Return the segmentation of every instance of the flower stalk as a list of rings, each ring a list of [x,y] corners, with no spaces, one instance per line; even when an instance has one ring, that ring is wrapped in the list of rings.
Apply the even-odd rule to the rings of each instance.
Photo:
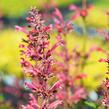
[[[26,34],[26,38],[22,40],[24,42],[20,45],[21,51],[21,65],[25,74],[29,75],[31,79],[31,83],[25,83],[25,84],[31,91],[30,95],[30,99],[29,103],[25,106],[21,106],[24,108],[22,109],[55,109],[58,105],[62,104],[62,100],[59,100],[55,98],[55,96],[58,91],[61,87],[61,82],[60,80],[53,84],[55,85],[51,86],[48,84],[48,80],[50,79],[53,74],[52,66],[55,64],[54,58],[52,56],[53,51],[59,46],[62,45],[62,41],[60,40],[58,40],[56,44],[52,45],[54,46],[50,48],[49,46],[50,40],[49,42],[50,37],[49,32],[51,31],[52,27],[52,25],[47,26],[43,23],[45,22],[42,18],[41,14],[39,12],[36,8],[32,8],[29,12],[28,16],[26,19],[28,22],[29,23],[28,30],[25,29],[25,28],[18,26],[16,26],[16,29],[25,33]]]

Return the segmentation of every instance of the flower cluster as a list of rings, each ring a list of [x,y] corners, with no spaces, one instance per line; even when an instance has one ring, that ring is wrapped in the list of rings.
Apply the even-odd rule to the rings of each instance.
[[[53,76],[53,72],[52,67],[55,63],[55,61],[53,57],[52,56],[53,51],[60,45],[62,44],[62,40],[58,40],[50,49],[49,45],[50,41],[49,42],[50,37],[49,33],[52,28],[52,26],[51,25],[47,26],[44,24],[44,20],[42,20],[42,17],[38,10],[36,8],[32,8],[29,12],[29,14],[27,18],[25,19],[27,20],[29,24],[28,26],[28,30],[22,27],[16,26],[16,29],[21,31],[25,33],[27,37],[22,40],[23,42],[24,43],[20,45],[21,51],[21,65],[23,69],[25,74],[29,75],[31,78],[31,83],[25,83],[26,86],[32,90],[33,94],[30,94],[30,102],[26,105],[28,106],[23,106],[23,109],[55,109],[58,105],[62,103],[62,100],[58,100],[55,98],[55,94],[57,93],[59,88],[61,88],[61,86],[62,82],[60,80],[53,84],[55,85],[51,86],[48,83],[49,78]]]
[[[103,105],[109,106],[109,78],[108,77],[103,81],[102,86],[103,97],[102,101]],[[108,66],[108,72],[107,70],[106,74],[109,74],[109,63],[109,59],[100,59],[99,62],[106,62],[108,64],[107,68]]]
[[[102,86],[103,92],[103,96],[102,103],[107,106],[109,105],[109,78],[107,78],[103,81]]]
[[[103,97],[102,101],[103,105],[108,106],[109,106],[109,80],[108,75],[107,77],[103,82],[101,86],[102,88]],[[107,63],[107,70],[106,74],[109,74],[109,54],[106,50],[102,49],[99,49],[99,51],[103,52],[105,55],[106,53],[107,59],[103,58],[99,59],[99,62],[103,62]],[[103,31],[99,29],[98,28],[97,32],[102,35],[106,42],[108,42],[109,40],[109,35]]]
[[[72,105],[77,103],[81,100],[86,98],[87,94],[84,87],[83,86],[79,84],[78,86],[76,83],[79,79],[80,81],[87,76],[86,75],[86,74],[78,72],[77,70],[76,72],[77,76],[71,75],[70,75],[72,71],[72,74],[75,73],[74,70],[74,66],[75,68],[74,62],[78,62],[78,61],[77,57],[78,58],[80,59],[81,57],[80,52],[79,54],[75,48],[73,51],[74,52],[69,52],[67,45],[67,42],[65,37],[67,37],[67,35],[65,34],[67,34],[73,30],[73,26],[70,20],[68,21],[70,22],[65,22],[63,19],[63,17],[61,13],[58,9],[55,9],[54,13],[53,14],[55,25],[54,23],[55,27],[56,31],[57,29],[58,35],[57,39],[59,40],[63,40],[63,46],[62,46],[60,51],[56,52],[56,54],[61,58],[57,63],[57,67],[56,65],[57,71],[58,72],[56,72],[59,79],[60,80],[61,80],[63,84],[63,88],[61,89],[61,93],[59,93],[57,94],[57,98],[63,101],[64,102],[62,106],[62,108],[68,109],[68,108],[72,107]],[[77,66],[76,67],[78,70]],[[59,72],[61,73],[58,73]]]
[[[66,22],[64,20],[63,16],[59,10],[60,9],[55,8],[55,11],[53,13],[53,19],[55,23],[55,29],[58,31],[59,35],[66,35],[67,33],[72,31],[73,30],[72,21],[70,20]]]

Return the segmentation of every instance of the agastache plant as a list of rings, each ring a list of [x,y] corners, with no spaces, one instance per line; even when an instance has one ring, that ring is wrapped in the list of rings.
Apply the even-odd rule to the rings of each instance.
[[[101,86],[103,95],[102,98],[102,103],[107,109],[109,106],[109,77],[108,79],[109,71],[109,52],[105,51],[107,50],[102,50],[102,52],[107,56],[107,60],[106,58],[102,58],[98,61],[100,62],[104,62],[107,63],[107,72],[106,73],[107,75],[104,81],[103,81]],[[104,41],[108,43],[109,41],[109,29],[108,32],[106,32],[100,29],[98,29],[97,32],[101,35],[103,36],[104,40]],[[106,14],[109,20],[109,13],[109,12],[106,13]],[[109,26],[109,21],[108,22],[108,28]]]
[[[109,78],[107,76],[106,79],[103,81],[102,86],[103,99],[102,100],[103,105],[107,106],[108,108],[109,104]],[[109,59],[107,58],[108,59],[103,59],[103,58],[99,60],[99,62],[103,62],[107,63],[107,70],[106,74],[109,74]],[[108,55],[109,57],[109,54]]]
[[[85,99],[86,95],[87,95],[85,90],[84,87],[76,84],[74,84],[78,81],[76,80],[80,80],[86,77],[86,75],[84,74],[77,74],[78,72],[75,73],[78,75],[74,76],[70,75],[71,73],[71,69],[73,69],[72,61],[73,59],[73,53],[76,51],[70,52],[69,51],[67,47],[67,43],[66,38],[68,33],[72,31],[73,29],[72,21],[68,20],[70,21],[65,22],[63,16],[59,10],[59,9],[56,8],[54,12],[53,13],[53,17],[55,24],[54,22],[54,26],[58,33],[58,35],[57,39],[59,40],[63,40],[63,46],[62,46],[60,51],[55,54],[59,54],[57,55],[61,57],[61,60],[57,62],[57,71],[58,71],[59,68],[61,73],[56,72],[59,79],[60,80],[63,82],[63,89],[61,89],[61,93],[59,93],[57,94],[57,98],[63,101],[64,102],[61,108],[66,109],[72,108],[72,106],[80,101],[80,100]]]
[[[60,80],[53,84],[53,86],[51,86],[48,84],[48,80],[54,75],[53,72],[52,67],[55,63],[55,61],[53,57],[52,56],[53,51],[60,45],[62,45],[62,40],[58,40],[50,49],[49,45],[50,41],[49,42],[50,37],[49,33],[52,28],[52,26],[51,25],[47,26],[44,24],[44,20],[42,20],[42,17],[38,10],[36,8],[32,8],[29,12],[28,17],[25,19],[28,21],[29,25],[28,28],[30,29],[26,30],[24,27],[16,26],[16,29],[25,33],[26,34],[26,38],[22,39],[23,43],[23,44],[20,45],[21,51],[21,65],[25,74],[30,76],[31,82],[31,83],[26,82],[25,85],[32,91],[30,94],[30,99],[29,103],[25,106],[21,106],[24,108],[22,109],[55,109],[58,105],[62,104],[62,100],[56,99],[55,96],[60,88],[62,88],[62,81]]]
[[[73,29],[72,21],[70,20],[66,22],[63,17],[59,9],[55,9],[54,14],[53,12],[54,23],[55,21],[54,26],[57,31],[58,35],[57,39],[59,40],[63,40],[63,46],[62,46],[60,51],[56,52],[57,55],[61,58],[57,63],[57,72],[56,72],[59,79],[60,80],[63,82],[63,90],[62,88],[61,93],[58,93],[57,96],[58,99],[63,100],[64,104],[63,102],[62,108],[64,109],[68,109],[71,108],[80,101],[85,99],[87,97],[87,93],[88,93],[84,87],[83,79],[87,77],[87,75],[88,74],[84,73],[84,68],[86,64],[87,61],[90,57],[93,52],[97,51],[105,53],[108,53],[103,49],[101,48],[96,45],[91,46],[88,51],[83,52],[78,50],[77,46],[76,48],[75,46],[72,51],[69,51],[67,46],[68,44],[66,38],[68,37],[68,33],[70,33]],[[75,84],[78,82],[80,84]],[[60,72],[62,73],[57,73]]]
[[[103,58],[100,59],[99,62],[103,62],[107,63],[107,73],[106,71],[107,77],[106,76],[105,80],[103,80],[102,85],[101,83],[102,91],[102,95],[103,93],[102,99],[102,103],[107,109],[109,106],[109,80],[108,76],[109,72],[109,54],[106,50],[102,50],[105,55],[106,53],[107,59]],[[97,32],[102,35],[105,41],[108,42],[109,42],[109,30],[107,34],[105,31],[104,31],[100,29],[98,29]],[[107,13],[107,15],[108,15],[108,14]]]

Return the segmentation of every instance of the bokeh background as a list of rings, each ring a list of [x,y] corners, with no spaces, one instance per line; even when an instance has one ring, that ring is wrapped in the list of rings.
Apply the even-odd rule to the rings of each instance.
[[[23,103],[27,96],[25,89],[23,85],[24,77],[20,64],[20,58],[19,45],[21,42],[21,37],[25,34],[16,31],[15,29],[15,25],[18,25],[22,26],[26,25],[27,22],[25,20],[27,13],[30,8],[30,7],[35,6],[38,8],[43,12],[47,12],[51,13],[55,7],[58,7],[66,19],[67,19],[67,17],[72,15],[75,12],[72,12],[68,9],[69,5],[74,4],[81,8],[82,6],[82,0],[0,0],[0,109],[16,109],[19,107],[15,108],[15,107]],[[88,16],[86,18],[86,22],[84,23],[81,17],[79,17],[74,21],[72,21],[73,26],[74,24],[74,29],[73,33],[69,34],[68,39],[69,49],[71,49],[76,46],[79,46],[79,49],[81,49],[84,43],[86,43],[86,52],[91,46],[95,45],[99,46],[107,50],[108,50],[108,43],[106,43],[101,35],[96,32],[97,29],[101,29],[107,32],[108,30],[108,17],[106,13],[109,9],[109,0],[87,0],[87,4],[89,4],[93,5],[93,8],[88,12]],[[107,69],[106,64],[100,63],[98,61],[101,57],[105,59],[106,55],[102,53],[94,52],[91,56],[89,60],[87,62],[83,72],[84,72],[89,76],[84,80],[84,84],[87,89],[88,89],[90,93],[89,96],[92,100],[96,100],[98,97],[97,91],[104,77],[105,77],[105,73]],[[88,42],[84,42],[84,29],[86,25],[87,27],[87,41]],[[22,95],[23,92],[25,92],[25,96]]]

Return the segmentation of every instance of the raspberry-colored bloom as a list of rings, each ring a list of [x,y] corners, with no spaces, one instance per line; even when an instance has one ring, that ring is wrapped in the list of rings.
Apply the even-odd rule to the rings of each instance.
[[[103,105],[109,106],[109,79],[107,78],[103,81],[102,86],[103,97],[102,101]]]
[[[65,22],[63,16],[59,10],[60,9],[55,8],[55,11],[53,13],[53,19],[55,23],[55,30],[56,28],[60,36],[61,35],[66,35],[67,33],[72,31],[73,30],[72,21],[68,20],[70,21]]]
[[[82,9],[78,7],[77,6],[72,4],[72,5],[69,6],[69,8],[71,11],[75,11],[75,13],[72,17],[72,20],[74,20],[78,18],[80,16],[84,18],[87,17],[88,13],[88,11],[90,11],[93,7],[93,5],[90,5],[86,8],[84,9],[83,7]]]
[[[69,29],[71,30],[70,31],[66,30],[68,25],[71,26],[72,26],[71,23],[72,25],[71,21],[67,22],[65,22],[61,13],[58,9],[55,9],[54,14],[53,12],[54,22],[56,24],[54,24],[58,34],[57,40],[61,40],[63,42],[63,46],[61,46],[61,50],[60,51],[56,53],[61,59],[60,60],[62,61],[58,61],[57,64],[57,70],[56,68],[57,72],[56,73],[59,79],[62,83],[63,85],[61,90],[60,88],[60,93],[56,94],[56,97],[61,100],[63,101],[63,105],[61,105],[61,108],[66,108],[66,109],[70,106],[71,106],[76,103],[78,103],[81,99],[85,99],[85,98],[87,94],[84,88],[79,85],[75,85],[75,82],[82,79],[86,77],[86,74],[77,74],[76,76],[72,75],[70,75],[71,71],[73,73],[71,69],[73,69],[73,61],[78,61],[76,57],[73,56],[73,54],[74,53],[77,53],[78,54],[75,49],[72,54],[72,52],[69,52],[68,48],[67,47],[67,41],[65,40],[67,36],[66,34],[68,34],[72,29],[73,31],[73,27]],[[58,70],[60,70],[60,73],[58,73]],[[80,56],[81,55],[77,56],[80,57]],[[76,72],[79,73],[81,72]],[[75,6],[74,8],[76,8]]]
[[[25,74],[29,75],[31,78],[31,83],[25,83],[25,84],[30,90],[36,94],[36,96],[35,96],[32,94],[30,94],[30,99],[29,103],[25,106],[21,106],[24,108],[22,109],[54,109],[63,102],[55,99],[55,95],[61,87],[62,82],[60,81],[56,82],[53,86],[51,86],[48,84],[48,80],[51,76],[53,73],[52,69],[52,65],[55,64],[52,55],[53,51],[64,42],[60,41],[62,40],[58,40],[50,49],[49,45],[50,41],[49,43],[50,36],[49,33],[52,28],[52,25],[46,26],[43,21],[42,18],[41,14],[39,14],[38,10],[34,8],[32,8],[29,12],[29,14],[27,18],[25,19],[28,21],[29,25],[29,29],[27,31],[25,28],[17,26],[16,27],[17,30],[20,31],[24,32],[27,36],[25,39],[22,39],[23,43],[23,44],[20,45],[21,51],[21,65],[23,69]],[[40,97],[42,99],[40,105],[38,99]]]

